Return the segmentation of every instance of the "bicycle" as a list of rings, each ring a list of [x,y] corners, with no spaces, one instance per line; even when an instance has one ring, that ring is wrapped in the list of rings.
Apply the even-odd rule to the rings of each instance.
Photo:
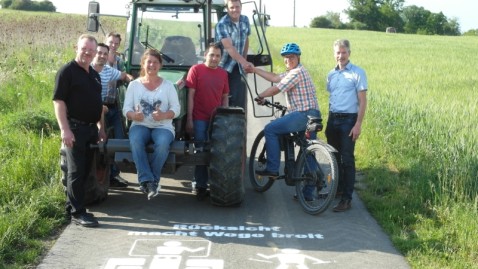
[[[304,211],[311,215],[315,215],[321,213],[326,210],[335,197],[338,184],[338,166],[334,153],[336,150],[331,146],[319,139],[308,139],[309,133],[321,131],[323,127],[321,118],[313,117],[309,116],[305,131],[292,133],[281,136],[280,140],[281,150],[284,154],[285,166],[284,164],[283,173],[279,172],[279,177],[264,177],[257,175],[255,171],[265,170],[267,161],[267,155],[265,147],[264,129],[256,137],[252,146],[249,162],[249,175],[252,186],[258,192],[264,192],[268,190],[276,180],[284,179],[287,185],[296,187],[296,196]],[[286,107],[277,102],[273,103],[265,99],[262,105],[278,109],[276,110],[276,118],[284,116],[287,110]],[[295,152],[295,147],[300,148],[296,159]],[[306,198],[304,191],[308,192]]]

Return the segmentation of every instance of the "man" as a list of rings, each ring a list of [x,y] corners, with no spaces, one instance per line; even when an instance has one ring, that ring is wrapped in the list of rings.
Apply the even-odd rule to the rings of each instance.
[[[108,111],[106,115],[106,122],[107,126],[113,126],[114,132],[114,138],[119,139],[125,139],[124,125],[119,114],[120,109],[118,101],[119,91],[120,81],[110,81],[109,84],[110,92],[109,90],[108,98],[103,100],[105,105],[108,107]],[[111,67],[120,71],[123,71],[123,62],[117,50],[119,49],[121,41],[121,35],[111,31],[106,37],[105,43],[109,48],[109,52],[106,64]],[[128,182],[120,176],[120,171],[116,164],[111,164],[110,183],[110,187],[117,188],[125,188],[128,186]]]
[[[204,144],[201,142],[208,140],[208,133],[209,121],[216,108],[220,106],[228,107],[228,99],[229,89],[227,72],[218,66],[221,56],[221,49],[220,45],[216,43],[209,46],[205,53],[205,63],[192,66],[189,72],[186,80],[186,84],[189,89],[188,96],[188,109],[186,129],[194,138],[196,148],[201,148]],[[207,190],[208,173],[207,166],[198,164],[195,168],[196,196],[199,201],[203,200],[210,194]]]
[[[108,59],[107,63],[108,65],[121,71],[123,70],[123,63],[121,57],[119,57],[117,50],[119,49],[121,41],[121,35],[117,33],[113,32],[110,32],[107,36],[105,42],[107,46],[108,44],[109,50]]]
[[[106,113],[105,116],[105,122],[107,127],[113,126],[114,138],[121,139],[125,138],[121,114],[121,112],[117,104],[117,100],[118,94],[116,86],[117,79],[118,80],[130,82],[134,77],[124,72],[122,72],[108,65],[106,65],[109,53],[109,47],[103,43],[98,43],[96,56],[93,60],[92,65],[95,70],[99,73],[101,79],[102,91],[103,108]],[[119,176],[119,170],[115,164],[111,164],[110,187],[117,188],[126,188],[128,185],[127,181]]]
[[[334,42],[333,46],[335,59],[337,63],[336,67],[330,71],[327,77],[327,90],[330,94],[329,105],[329,116],[326,129],[326,135],[328,143],[338,150],[339,176],[339,190],[343,191],[341,201],[332,209],[336,212],[342,212],[351,208],[351,203],[355,180],[355,159],[354,154],[355,142],[359,138],[367,104],[366,93],[368,88],[366,75],[364,70],[349,61],[351,51],[349,40],[342,39]]]
[[[245,72],[252,72],[253,63],[247,62],[247,55],[249,43],[248,37],[251,32],[248,17],[241,15],[242,8],[242,4],[240,0],[227,0],[226,2],[227,14],[220,19],[216,26],[216,42],[220,42],[224,49],[221,61],[219,66],[223,68],[228,72],[229,86],[231,93],[229,105],[234,106],[238,106],[246,109],[246,95],[246,85],[242,78]]]
[[[62,67],[56,74],[53,102],[55,113],[61,132],[62,143],[65,147],[68,173],[66,191],[66,212],[72,216],[72,222],[85,227],[93,227],[98,226],[98,222],[92,214],[86,212],[84,203],[85,185],[91,166],[93,155],[90,145],[106,138],[102,116],[101,84],[99,75],[90,65],[96,53],[97,41],[92,35],[81,35],[78,40],[75,59]]]
[[[264,129],[266,144],[267,164],[265,170],[258,170],[254,172],[261,176],[276,177],[279,175],[280,159],[280,143],[279,139],[281,135],[293,132],[305,131],[309,115],[317,117],[321,117],[315,88],[311,76],[305,68],[300,62],[301,51],[298,45],[294,43],[289,43],[283,46],[281,52],[286,68],[286,72],[280,74],[276,74],[257,68],[253,68],[254,72],[265,79],[276,84],[270,87],[258,95],[257,102],[263,104],[264,98],[273,96],[281,92],[285,93],[289,104],[288,113],[284,116],[268,123]],[[303,191],[307,199],[312,199],[311,188]]]

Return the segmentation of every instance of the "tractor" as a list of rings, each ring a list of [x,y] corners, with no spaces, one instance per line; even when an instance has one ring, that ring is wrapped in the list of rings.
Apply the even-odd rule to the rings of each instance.
[[[131,0],[126,7],[126,16],[100,14],[100,2],[90,1],[88,7],[87,30],[91,32],[98,32],[100,28],[105,33],[101,23],[101,16],[124,17],[127,21],[123,56],[125,71],[135,77],[139,75],[141,57],[146,48],[159,50],[163,58],[163,66],[160,72],[160,76],[174,83],[180,100],[181,112],[173,121],[175,128],[175,139],[171,145],[169,156],[163,168],[163,174],[172,174],[182,166],[207,165],[209,169],[210,201],[215,206],[236,206],[242,203],[245,193],[243,181],[246,164],[247,111],[239,107],[218,108],[210,123],[209,142],[200,150],[194,147],[194,143],[185,132],[188,90],[185,84],[186,75],[191,66],[204,61],[204,52],[210,42],[214,42],[214,25],[226,12],[224,0]],[[95,152],[87,182],[85,199],[87,203],[97,203],[107,199],[109,184],[109,164],[114,161],[122,172],[136,173],[128,139],[108,139],[107,142],[92,146]],[[265,35],[266,27],[269,17],[258,9],[255,1],[243,2],[243,14],[249,17],[252,33],[249,39],[249,49],[247,59],[257,67],[272,71],[272,60]],[[257,86],[265,83],[260,77],[250,74],[246,84],[250,101],[257,93]],[[65,184],[67,171],[63,150],[60,150],[61,160],[61,168],[63,172],[63,184]],[[119,93],[119,104],[121,108],[126,87],[122,87]],[[126,118],[125,125],[129,125]],[[152,153],[152,148],[147,148]]]

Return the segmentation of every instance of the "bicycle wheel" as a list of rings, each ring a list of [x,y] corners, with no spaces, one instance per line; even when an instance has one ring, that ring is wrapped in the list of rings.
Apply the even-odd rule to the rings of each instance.
[[[299,201],[304,211],[313,215],[321,213],[326,210],[335,197],[338,184],[338,167],[336,159],[334,155],[327,147],[320,143],[322,141],[316,141],[316,143],[309,145],[306,150],[300,153],[297,160],[295,173],[296,187],[296,193]]]
[[[260,176],[256,175],[255,170],[265,170],[266,168],[267,159],[265,146],[265,142],[264,131],[261,131],[255,139],[251,150],[249,162],[249,176],[251,184],[255,191],[260,192],[264,192],[268,190],[272,185],[274,183],[274,179],[267,177]]]

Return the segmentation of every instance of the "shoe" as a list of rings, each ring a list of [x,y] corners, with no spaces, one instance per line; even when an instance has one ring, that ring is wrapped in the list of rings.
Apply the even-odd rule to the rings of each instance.
[[[110,187],[113,188],[124,188],[128,187],[128,182],[122,178],[118,175],[113,178],[110,179]]]
[[[148,192],[147,182],[142,182],[144,183],[140,183],[139,189],[142,193],[147,194]]]
[[[278,172],[274,172],[266,170],[257,170],[255,171],[256,175],[263,176],[274,177],[278,177],[279,175],[279,173]]]
[[[208,196],[209,198],[210,192],[205,188],[198,187],[200,188],[196,188],[196,197],[198,201],[202,201],[205,200]]]
[[[77,225],[80,225],[84,227],[97,227],[99,224],[93,214],[89,213],[84,213],[76,216],[72,216],[71,221]]]
[[[349,210],[351,207],[351,200],[341,200],[333,209],[334,212],[343,212]]]
[[[146,184],[148,192],[147,191],[148,196],[148,200],[150,200],[155,197],[159,195],[159,191],[161,188],[160,184],[159,183],[147,182]]]

